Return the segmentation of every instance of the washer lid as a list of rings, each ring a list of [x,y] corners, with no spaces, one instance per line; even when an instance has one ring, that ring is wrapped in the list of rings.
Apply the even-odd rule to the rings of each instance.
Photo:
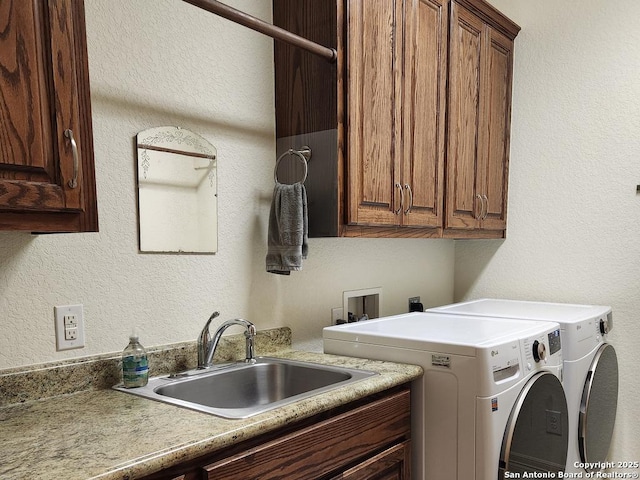
[[[546,333],[552,328],[548,322],[488,318],[484,317],[450,315],[438,313],[415,312],[411,313],[323,328],[323,336],[325,340],[329,339],[424,350],[434,349],[441,350],[440,346],[448,345],[446,352],[475,355],[475,348],[486,348],[527,337]]]
[[[616,417],[618,392],[618,364],[615,349],[609,344],[603,344],[596,353],[585,382],[580,409],[578,439],[581,461],[586,464],[599,464],[606,461],[609,449]]]
[[[506,472],[520,474],[519,479],[524,474],[557,472],[565,470],[568,447],[568,411],[566,399],[561,383],[556,376],[548,372],[542,372],[532,377],[523,388],[512,410],[503,439],[499,467],[499,480],[506,478]]]
[[[577,323],[582,321],[607,315],[612,310],[609,306],[556,303],[484,298],[476,300],[437,307],[427,310],[435,312],[457,314],[484,316],[490,316],[502,318],[510,318],[553,321],[560,323]]]

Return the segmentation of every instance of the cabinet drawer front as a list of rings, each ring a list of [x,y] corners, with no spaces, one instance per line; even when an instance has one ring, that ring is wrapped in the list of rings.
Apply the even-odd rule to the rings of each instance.
[[[332,480],[409,480],[411,477],[411,456],[410,458],[411,444],[409,440],[402,443],[395,445],[373,457],[331,479]]]
[[[410,434],[410,392],[406,390],[401,392],[295,432],[242,453],[222,460],[204,467],[205,478],[212,480],[223,478],[228,480],[269,479],[307,480],[329,474],[368,454]]]

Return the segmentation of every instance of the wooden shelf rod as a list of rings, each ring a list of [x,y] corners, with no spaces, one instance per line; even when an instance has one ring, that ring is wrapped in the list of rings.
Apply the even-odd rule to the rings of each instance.
[[[229,20],[276,39],[293,45],[306,50],[314,54],[322,57],[331,62],[335,62],[337,58],[337,53],[335,49],[326,47],[276,26],[224,4],[216,0],[182,0],[188,3]]]

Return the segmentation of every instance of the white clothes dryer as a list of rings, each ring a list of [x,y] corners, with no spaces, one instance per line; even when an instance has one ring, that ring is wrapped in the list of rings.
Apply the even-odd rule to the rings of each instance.
[[[412,428],[413,478],[427,480],[491,480],[522,477],[524,472],[546,474],[565,470],[568,442],[568,415],[566,399],[561,383],[562,359],[559,325],[545,322],[448,315],[435,313],[416,312],[324,328],[323,333],[325,353],[421,365],[425,374],[412,384]]]
[[[458,315],[462,314],[492,318],[507,318],[548,321],[559,323],[561,328],[564,374],[563,383],[569,407],[569,447],[566,470],[572,473],[601,470],[606,464],[616,417],[618,390],[618,366],[615,348],[608,342],[607,335],[613,326],[611,308],[607,306],[584,305],[492,299],[479,299],[430,309],[427,311]]]

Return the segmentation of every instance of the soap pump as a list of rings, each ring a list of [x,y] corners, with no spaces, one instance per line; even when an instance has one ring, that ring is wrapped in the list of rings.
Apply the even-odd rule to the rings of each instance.
[[[139,342],[139,337],[135,332],[129,338],[130,342],[124,350],[122,356],[123,383],[125,388],[132,388],[145,386],[148,382],[148,371],[149,371],[147,354],[143,346]]]

